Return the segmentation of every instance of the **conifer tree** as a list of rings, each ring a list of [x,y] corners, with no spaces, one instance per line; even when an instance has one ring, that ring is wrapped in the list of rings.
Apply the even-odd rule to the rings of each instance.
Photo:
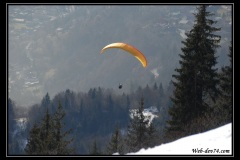
[[[147,130],[147,134],[148,138],[146,140],[146,146],[149,147],[153,147],[158,144],[158,143],[160,140],[160,136],[158,131],[155,126],[153,122],[151,122]]]
[[[41,102],[41,106],[45,108],[46,109],[47,109],[51,102],[49,94],[47,93],[43,98]],[[44,112],[46,111],[45,109]]]
[[[56,147],[55,149],[56,154],[60,154],[64,155],[73,153],[75,151],[71,148],[67,146],[73,141],[73,138],[69,139],[71,140],[66,140],[67,136],[69,135],[72,130],[70,129],[64,132],[63,131],[64,126],[63,119],[65,117],[65,113],[62,106],[60,101],[57,109],[54,115],[53,114],[54,125],[53,130],[54,128],[54,138],[55,136],[54,142],[55,142],[54,146]]]
[[[164,95],[164,90],[162,84],[161,82],[158,88],[160,97],[163,97]]]
[[[143,112],[144,106],[143,108],[144,102],[143,96],[136,111],[136,113],[132,113],[132,119],[130,119],[130,123],[128,126],[127,131],[126,144],[128,147],[130,152],[135,152],[142,148],[146,147],[146,142],[149,137],[148,137],[147,133],[148,131],[147,126],[149,121],[145,119],[145,115],[144,117]]]
[[[60,101],[58,107],[54,115],[50,115],[48,111],[48,107],[43,118],[39,123],[35,123],[30,131],[27,145],[25,149],[26,154],[31,155],[67,155],[73,153],[74,150],[68,146],[72,141],[72,139],[68,140],[66,140],[67,136],[70,132],[70,130],[63,132],[63,122],[62,122],[65,115],[65,113],[62,109],[62,108]]]
[[[156,81],[153,86],[153,90],[157,90],[158,88]]]
[[[106,150],[107,154],[113,155],[111,154],[116,153],[122,154],[123,152],[123,147],[121,134],[119,129],[117,125],[113,134],[112,133],[111,141],[109,143],[107,147],[107,152]]]
[[[89,151],[89,154],[92,155],[100,155],[101,153],[100,149],[98,148],[96,140],[95,139]]]
[[[25,148],[25,150],[26,154],[31,155],[38,155],[42,153],[43,148],[42,141],[40,137],[41,128],[36,124],[38,123],[34,123],[34,124],[31,130],[30,131],[29,136],[27,140],[28,140],[28,142]]]
[[[41,129],[39,133],[42,145],[42,148],[40,154],[46,155],[50,155],[53,152],[54,148],[52,141],[53,143],[53,131],[51,130],[53,127],[53,122],[50,116],[48,108],[47,108],[46,112],[41,122],[40,127]]]
[[[181,60],[179,62],[181,67],[174,70],[179,73],[172,77],[176,79],[173,82],[175,88],[173,98],[172,96],[173,107],[170,108],[169,113],[171,116],[171,120],[167,122],[170,125],[167,130],[181,130],[186,123],[190,123],[193,119],[206,113],[209,108],[209,103],[206,101],[210,99],[213,103],[218,96],[217,83],[218,85],[217,70],[214,66],[217,63],[215,53],[221,38],[219,35],[215,35],[214,32],[221,30],[211,25],[217,23],[207,17],[214,15],[207,11],[207,5],[202,5],[197,7],[197,13],[195,13],[195,23],[189,33],[186,32],[187,38],[182,42],[184,46],[180,55]]]
[[[27,154],[34,155],[34,154],[39,155],[50,155],[54,153],[55,148],[53,145],[53,122],[51,117],[48,111],[48,107],[43,118],[39,124],[37,126],[37,123],[34,123],[33,127],[30,131],[29,137],[28,139],[28,143],[25,149],[25,151]]]
[[[233,78],[232,61],[232,44],[230,44],[229,49],[229,54],[228,54],[230,61],[230,65],[228,66],[226,66],[221,69],[221,73],[219,75],[220,79],[220,83],[219,88],[220,86],[221,95],[219,99],[219,103],[215,107],[219,109],[216,109],[218,113],[217,114],[221,115],[222,122],[224,123],[228,123],[232,121],[232,105],[233,101],[232,97],[233,87],[233,81],[232,76]]]

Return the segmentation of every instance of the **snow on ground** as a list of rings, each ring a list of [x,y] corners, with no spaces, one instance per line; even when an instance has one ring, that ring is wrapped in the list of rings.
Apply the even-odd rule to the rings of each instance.
[[[188,136],[169,143],[164,144],[151,148],[146,149],[142,149],[135,153],[129,153],[126,155],[232,155],[232,149],[233,144],[232,137],[232,123],[230,123],[223,126],[206,132]]]

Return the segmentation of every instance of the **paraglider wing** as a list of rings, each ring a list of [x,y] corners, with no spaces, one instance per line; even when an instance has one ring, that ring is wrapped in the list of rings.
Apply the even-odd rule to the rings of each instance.
[[[118,48],[126,51],[134,56],[140,61],[144,68],[145,67],[147,66],[147,61],[145,57],[139,50],[132,46],[128,44],[120,42],[116,42],[118,43],[113,43],[106,46],[102,49],[100,53],[103,53],[106,49],[113,48]]]

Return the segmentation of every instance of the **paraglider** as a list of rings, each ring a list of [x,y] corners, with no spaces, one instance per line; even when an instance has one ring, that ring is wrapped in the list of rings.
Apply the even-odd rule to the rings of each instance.
[[[102,49],[100,53],[101,54],[106,50],[110,48],[114,48],[121,49],[129,53],[134,56],[135,56],[136,59],[138,59],[144,68],[147,67],[147,60],[143,53],[142,53],[136,48],[131,45],[130,45],[126,43],[120,42],[115,42],[117,43],[112,43],[108,45],[103,48]],[[122,89],[123,86],[120,82],[118,88],[121,89]]]
[[[122,84],[119,84],[119,89],[123,88],[122,87]]]
[[[117,43],[113,43],[106,46],[102,49],[100,53],[102,54],[106,49],[113,48],[118,48],[128,52],[129,53],[136,57],[141,63],[144,68],[147,66],[147,60],[145,56],[140,51],[134,47],[126,43],[118,42]]]

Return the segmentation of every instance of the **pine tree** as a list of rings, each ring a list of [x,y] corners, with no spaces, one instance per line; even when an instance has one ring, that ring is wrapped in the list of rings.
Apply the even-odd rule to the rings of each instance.
[[[51,100],[49,95],[48,93],[42,98],[39,110],[39,114],[36,115],[36,117],[34,117],[35,122],[36,121],[40,121],[40,119],[42,119],[44,115],[45,114],[47,109],[52,113],[52,108],[50,108]]]
[[[37,123],[34,123],[34,124],[31,130],[30,131],[29,136],[27,140],[28,142],[25,148],[25,150],[26,154],[31,155],[38,155],[42,153],[43,148],[42,141],[40,137],[41,128],[39,127],[38,127]]]
[[[98,148],[96,140],[95,139],[89,151],[89,154],[92,155],[100,155],[101,153],[100,149]]]
[[[64,132],[62,131],[64,126],[63,121],[64,116],[65,118],[65,111],[64,113],[63,108],[60,102],[59,103],[57,110],[53,116],[54,124],[54,128],[53,126],[54,131],[54,135],[53,136],[55,137],[54,141],[55,151],[57,155],[67,155],[72,153],[75,151],[71,148],[67,146],[73,141],[73,138],[69,139],[71,140],[66,140],[67,136],[69,135],[72,130],[70,129]]]
[[[164,90],[162,84],[161,82],[158,88],[160,97],[163,97],[164,95]]]
[[[70,140],[66,140],[67,135],[70,133],[70,130],[63,133],[62,130],[63,130],[63,126],[62,121],[65,115],[65,113],[62,109],[61,103],[59,101],[59,105],[54,115],[50,115],[48,111],[48,107],[43,118],[40,122],[41,123],[35,123],[30,131],[27,145],[25,149],[26,154],[31,155],[65,155],[73,153],[73,149],[68,146],[72,141],[72,139]]]
[[[153,90],[157,90],[158,88],[156,81],[153,86]]]
[[[143,96],[139,104],[139,108],[136,111],[136,113],[132,113],[133,116],[131,120],[130,118],[130,123],[128,126],[127,131],[126,144],[128,147],[130,152],[135,152],[142,148],[146,147],[146,142],[149,137],[147,135],[148,130],[147,127],[149,121],[145,119],[145,115],[144,117],[143,112],[144,106],[143,108],[144,102]]]
[[[53,143],[53,132],[52,130],[53,126],[53,122],[49,113],[48,108],[47,109],[43,118],[41,122],[40,122],[38,126],[37,123],[34,123],[33,127],[30,132],[29,138],[28,139],[28,143],[25,149],[25,152],[28,154],[33,155],[31,154],[44,155],[49,155],[53,154],[55,148],[54,147],[52,141]]]
[[[121,134],[119,129],[117,125],[114,132],[114,134],[112,134],[111,140],[108,145],[107,148],[107,154],[112,155],[114,153],[124,154],[123,153],[123,147]]]
[[[147,147],[153,147],[158,144],[159,140],[160,142],[160,137],[159,133],[154,124],[153,121],[152,121],[147,129],[147,135],[148,137],[146,141],[147,141],[146,144]]]
[[[217,22],[207,18],[212,15],[210,12],[206,11],[207,7],[206,5],[202,5],[197,7],[197,13],[193,15],[195,15],[196,20],[192,30],[188,33],[186,33],[187,37],[185,41],[181,41],[185,46],[181,49],[183,54],[180,54],[181,60],[179,61],[180,65],[180,68],[174,70],[179,73],[172,76],[177,80],[173,82],[175,88],[173,97],[171,98],[173,102],[173,107],[169,108],[169,113],[171,116],[171,120],[167,122],[170,125],[167,130],[181,130],[186,123],[190,123],[193,119],[206,113],[210,107],[207,101],[209,99],[214,102],[218,95],[217,84],[218,84],[217,73],[217,69],[214,68],[215,64],[217,63],[215,53],[221,38],[220,36],[214,34],[212,33],[221,29],[211,26]]]
[[[220,83],[219,88],[220,86],[221,95],[219,99],[219,103],[216,106],[217,114],[221,115],[222,123],[227,123],[232,122],[232,102],[233,104],[232,97],[233,87],[232,78],[233,74],[232,65],[232,44],[230,44],[229,49],[229,53],[228,55],[230,59],[230,65],[228,66],[226,66],[221,69],[221,73],[219,75],[220,79]]]
[[[51,101],[50,98],[49,94],[47,93],[43,98],[41,102],[41,106],[45,108],[46,110],[50,104]],[[46,111],[45,109],[44,111]]]
[[[40,154],[46,155],[50,155],[54,153],[54,149],[55,147],[53,143],[53,139],[54,137],[52,129],[54,127],[53,125],[53,121],[51,115],[49,113],[48,107],[46,111],[46,112],[41,122],[40,127],[41,129],[39,135],[40,133],[40,138],[43,146],[41,151]]]

